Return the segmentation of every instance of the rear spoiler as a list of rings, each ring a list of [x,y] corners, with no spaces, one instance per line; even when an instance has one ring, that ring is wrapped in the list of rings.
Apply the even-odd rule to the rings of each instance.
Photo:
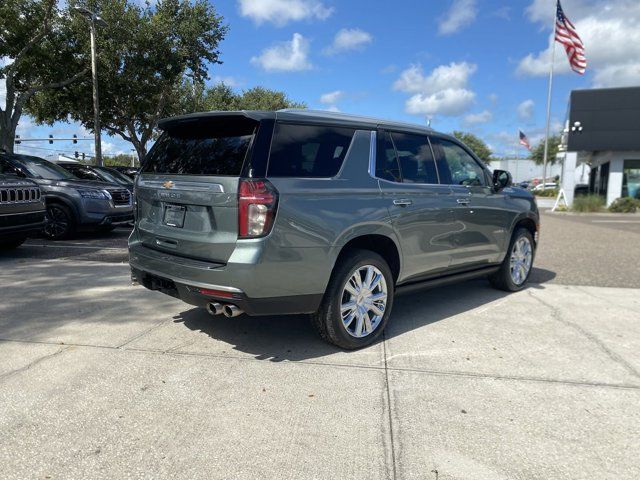
[[[158,123],[158,127],[163,130],[170,130],[177,127],[182,127],[190,124],[203,122],[211,124],[226,125],[230,123],[241,124],[245,123],[255,125],[262,120],[275,118],[275,112],[261,111],[213,111],[211,112],[202,112],[161,119]]]

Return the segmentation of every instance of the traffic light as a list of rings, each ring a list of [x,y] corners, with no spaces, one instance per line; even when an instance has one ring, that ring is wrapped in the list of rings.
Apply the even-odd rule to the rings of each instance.
[[[53,144],[53,135],[49,134],[51,135],[48,135],[49,141],[48,139],[49,144]]]
[[[77,135],[75,134],[73,134],[73,144],[77,144]]]
[[[82,155],[82,159],[84,162],[85,158],[85,154],[83,151]]]
[[[77,151],[75,151],[74,155],[76,159],[79,158],[79,152]]]
[[[21,145],[20,135],[15,135],[15,144],[19,145],[20,143]]]

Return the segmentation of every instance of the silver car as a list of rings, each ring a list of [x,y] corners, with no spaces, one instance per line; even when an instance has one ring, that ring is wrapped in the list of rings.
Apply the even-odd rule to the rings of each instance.
[[[323,339],[348,350],[371,344],[381,333],[390,317],[395,295],[407,291],[487,275],[494,286],[511,292],[523,288],[532,269],[540,217],[532,194],[511,184],[511,177],[505,170],[492,172],[464,145],[456,139],[421,126],[327,112],[290,110],[274,112],[247,111],[202,113],[167,119],[159,123],[163,132],[145,160],[135,185],[136,221],[129,243],[133,279],[148,288],[175,296],[192,305],[204,307],[213,315],[309,314]]]

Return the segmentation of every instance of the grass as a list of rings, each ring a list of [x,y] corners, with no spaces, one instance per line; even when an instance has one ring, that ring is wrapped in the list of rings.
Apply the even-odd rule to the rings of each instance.
[[[573,212],[587,213],[600,212],[604,210],[605,202],[606,204],[604,197],[597,195],[582,195],[574,198],[572,209]]]

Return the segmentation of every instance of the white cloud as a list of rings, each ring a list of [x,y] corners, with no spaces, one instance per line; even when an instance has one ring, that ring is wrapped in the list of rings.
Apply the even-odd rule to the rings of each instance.
[[[593,74],[593,86],[600,87],[640,85],[640,29],[636,28],[640,21],[640,3],[636,0],[609,0],[604,4],[598,0],[567,0],[563,5],[564,11],[574,24],[585,45],[586,58],[588,63],[587,72]],[[547,48],[537,53],[531,53],[520,60],[517,70],[519,74],[531,76],[542,76],[548,74],[551,54],[552,39],[550,34]],[[553,9],[548,7],[548,2],[541,0],[534,0],[528,8],[527,13],[531,21],[540,23],[544,27],[551,25],[553,17]],[[559,74],[572,73],[562,45],[556,44],[555,72]]]
[[[106,154],[113,154],[116,148],[115,144],[113,142],[105,141],[103,138],[101,141],[101,146],[102,152]]]
[[[417,94],[411,97],[406,103],[406,112],[412,114],[421,114],[431,116],[438,114],[446,116],[456,116],[465,112],[473,102],[475,98],[475,94],[469,90],[461,89],[447,89],[430,95]]]
[[[330,92],[323,94],[320,98],[320,102],[327,105],[326,110],[334,112],[340,112],[339,108],[336,105],[338,101],[344,97],[344,92],[340,90],[335,90],[337,91]]]
[[[465,62],[457,63],[453,62],[448,65],[442,65],[434,69],[429,75],[425,76],[421,67],[417,65],[413,65],[402,72],[392,88],[396,90],[415,94],[407,100],[405,108],[407,113],[431,116],[438,114],[449,116],[459,115],[468,110],[475,100],[475,93],[467,88],[469,78],[477,69],[476,65]]]
[[[466,86],[469,78],[477,69],[476,65],[465,62],[457,63],[453,62],[448,65],[441,65],[434,69],[429,76],[424,76],[421,66],[417,65],[413,65],[401,73],[400,77],[394,84],[394,89],[410,93],[422,93],[429,94],[449,88],[454,89],[462,88]]]
[[[354,29],[342,29],[336,33],[334,40],[331,46],[327,47],[324,51],[325,54],[330,55],[353,50],[360,50],[373,41],[373,38],[371,34],[361,29],[356,28]]]
[[[475,21],[478,12],[475,0],[454,0],[449,9],[438,21],[438,30],[441,35],[449,35],[457,32]]]
[[[335,104],[344,96],[344,92],[340,90],[335,91],[323,94],[320,98],[320,102],[324,104]]]
[[[527,99],[519,104],[517,108],[518,117],[522,120],[525,121],[531,120],[534,114],[535,102],[531,99]]]
[[[299,33],[294,33],[291,41],[280,42],[264,50],[260,56],[252,57],[251,63],[259,66],[268,71],[301,71],[310,69],[312,66],[308,59],[309,47],[309,41]]]
[[[485,123],[491,121],[493,117],[492,112],[488,110],[484,110],[484,111],[467,115],[464,118],[464,123],[467,125],[475,125]]]
[[[239,81],[235,78],[231,76],[223,76],[217,75],[212,78],[213,85],[214,84],[219,84],[224,83],[226,86],[234,88],[239,86],[241,82]]]
[[[239,0],[240,15],[251,18],[255,23],[260,24],[266,22],[270,22],[278,26],[282,26],[291,21],[296,21],[308,19],[315,19],[324,20],[330,16],[333,12],[333,8],[328,7],[317,0]]]

